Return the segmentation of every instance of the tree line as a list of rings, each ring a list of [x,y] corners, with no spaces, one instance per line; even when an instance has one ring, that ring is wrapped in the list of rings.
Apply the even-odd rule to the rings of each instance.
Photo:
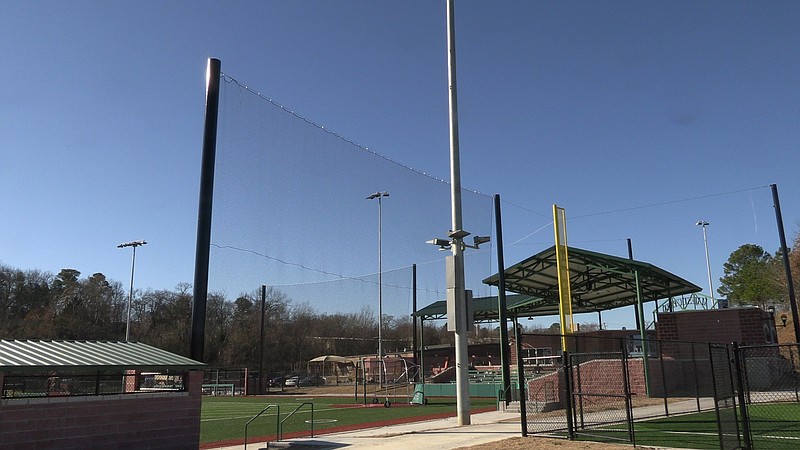
[[[37,270],[23,270],[0,265],[0,339],[83,340],[124,340],[127,326],[127,306],[129,294],[118,281],[109,280],[100,272],[84,278],[77,269],[63,269],[57,275]],[[304,372],[309,359],[322,355],[371,355],[377,352],[378,323],[375,314],[367,307],[356,313],[321,314],[305,303],[295,303],[278,289],[267,287],[264,307],[264,369],[268,373]],[[258,367],[261,344],[261,291],[257,289],[231,300],[218,293],[211,293],[207,296],[205,362],[213,367]],[[192,291],[190,283],[181,283],[172,290],[157,290],[135,291],[131,304],[130,337],[134,340],[185,356],[189,355],[192,309]],[[385,352],[399,352],[412,347],[412,320],[410,316],[398,317],[384,315],[382,332]],[[452,337],[444,325],[425,324],[426,345],[452,344]]]
[[[124,340],[126,330],[128,293],[120,282],[108,279],[101,272],[83,278],[77,269],[63,269],[56,275],[38,270],[21,270],[0,264],[0,339]],[[264,368],[267,373],[282,373],[304,371],[308,360],[321,355],[369,355],[377,353],[378,326],[376,315],[367,307],[356,313],[321,314],[305,303],[295,303],[278,289],[268,287],[266,293],[264,316]],[[257,289],[231,300],[220,293],[209,293],[207,300],[205,362],[213,367],[258,367],[259,359],[261,319],[261,292]],[[732,253],[724,264],[718,292],[733,306],[750,305],[788,310],[788,290],[781,251],[771,254],[756,244],[744,244]],[[182,283],[171,290],[136,291],[131,302],[131,339],[188,357],[191,328],[192,292],[190,283]],[[408,316],[398,317],[384,316],[382,333],[386,353],[401,352],[412,347],[412,319]],[[425,345],[453,344],[453,337],[444,324],[425,323]],[[470,342],[489,342],[498,338],[498,328],[477,327],[470,337]],[[790,251],[790,258],[796,293],[800,294],[800,251]],[[794,239],[793,250],[798,250],[800,239],[800,233]]]
[[[721,284],[717,292],[733,306],[743,306],[748,305],[757,306],[765,309],[772,305],[779,310],[789,310],[789,292],[783,255],[780,249],[771,254],[760,246],[755,244],[744,244],[730,254],[729,258],[723,265],[723,275],[719,280]],[[800,296],[800,233],[795,235],[792,247],[789,251],[788,257],[791,270],[794,291]]]

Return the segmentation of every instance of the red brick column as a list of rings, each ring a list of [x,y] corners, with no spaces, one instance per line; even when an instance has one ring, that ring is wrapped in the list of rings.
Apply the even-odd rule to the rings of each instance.
[[[125,385],[124,392],[126,393],[135,392],[137,388],[138,380],[138,370],[126,370],[125,373],[124,387]]]

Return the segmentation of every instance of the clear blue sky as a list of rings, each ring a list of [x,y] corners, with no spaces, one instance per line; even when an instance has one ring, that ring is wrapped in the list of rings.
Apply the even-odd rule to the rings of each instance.
[[[13,267],[55,272],[68,266],[88,275],[97,271],[126,284],[130,273],[130,252],[116,249],[118,243],[142,238],[151,242],[137,253],[137,287],[161,289],[192,281],[202,134],[206,59],[219,57],[227,73],[320,124],[399,161],[442,178],[449,178],[444,1],[368,1],[161,2],[47,1],[5,1],[0,19],[0,50],[4,78],[0,86],[0,262]],[[793,1],[562,1],[456,1],[462,184],[540,213],[539,221],[516,221],[511,207],[506,222],[506,261],[509,265],[552,244],[551,230],[533,232],[545,225],[553,202],[566,208],[571,245],[626,256],[625,238],[633,238],[635,258],[657,264],[707,289],[702,233],[694,224],[699,219],[709,220],[709,243],[715,288],[728,254],[744,243],[756,243],[773,253],[779,246],[768,184],[778,184],[787,232],[791,240],[800,222],[800,185],[797,181],[800,134],[800,3]]]

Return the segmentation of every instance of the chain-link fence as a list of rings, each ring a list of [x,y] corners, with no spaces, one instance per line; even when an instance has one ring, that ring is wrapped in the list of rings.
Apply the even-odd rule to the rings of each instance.
[[[643,341],[636,332],[628,336],[612,338],[581,335],[566,336],[567,352],[562,352],[559,337],[551,335],[524,335],[520,356],[525,362],[527,431],[531,434],[546,434],[605,440],[620,440],[648,445],[660,445],[672,438],[672,446],[703,448],[710,445],[724,449],[750,448],[761,449],[800,448],[800,347],[796,344],[739,347],[735,344],[718,344],[656,340]]]
[[[627,371],[627,352],[622,348],[617,352],[570,353],[567,358],[572,390],[572,415],[573,433],[577,435],[595,436],[599,435],[607,439],[633,442],[633,435],[631,409],[631,397],[628,384],[629,378]],[[622,428],[608,427],[617,424],[628,425]]]
[[[127,371],[123,372],[113,371],[100,371],[93,373],[82,373],[49,371],[45,372],[3,376],[0,388],[3,398],[67,397],[80,396],[96,396],[120,394],[137,394],[155,392],[166,392],[185,391],[187,387],[185,373],[170,373]]]
[[[742,447],[739,417],[737,409],[736,395],[738,388],[736,381],[736,368],[730,346],[721,344],[709,344],[709,348],[714,392],[714,400],[720,446],[722,450],[734,450]]]
[[[209,368],[204,370],[203,387],[203,395],[219,396],[252,395],[259,393],[259,380],[257,371],[250,371],[245,368]],[[268,383],[267,379],[263,383]]]
[[[797,343],[786,345],[752,346],[740,348],[741,367],[745,388],[745,399],[750,438],[753,448],[786,449],[800,448],[800,360]]]

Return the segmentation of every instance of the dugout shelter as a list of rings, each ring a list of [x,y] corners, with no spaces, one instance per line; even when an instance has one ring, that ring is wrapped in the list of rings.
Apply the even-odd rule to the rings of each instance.
[[[197,449],[199,445],[201,397],[204,364],[148,345],[136,342],[91,341],[0,340],[0,449],[37,448],[79,449],[92,448],[150,448]]]

